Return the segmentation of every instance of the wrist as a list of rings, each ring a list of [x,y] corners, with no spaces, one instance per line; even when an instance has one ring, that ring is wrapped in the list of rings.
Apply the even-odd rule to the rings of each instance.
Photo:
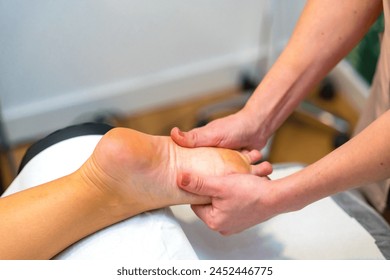
[[[306,172],[306,167],[299,170],[281,178],[275,179],[271,181],[272,185],[272,197],[275,207],[279,213],[284,213],[296,211],[300,210],[316,200],[313,196],[318,193],[314,191],[318,182],[315,178]]]
[[[246,104],[242,111],[247,115],[251,117],[252,121],[255,120],[258,135],[262,135],[267,139],[272,136],[275,132],[291,113],[295,108],[300,99],[300,95],[297,94],[293,86],[297,78],[296,73],[291,74],[286,65],[282,67],[275,65],[268,73],[266,76],[256,89]]]
[[[281,207],[280,211],[285,212],[291,212],[300,210],[308,205],[329,195],[327,184],[327,180],[323,180],[319,174],[315,175],[316,173],[308,166],[290,175],[273,181],[275,185],[275,203]]]

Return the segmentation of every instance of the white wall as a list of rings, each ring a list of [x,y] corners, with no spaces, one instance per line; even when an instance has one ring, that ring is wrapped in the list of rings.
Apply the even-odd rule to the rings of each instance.
[[[234,85],[240,72],[266,54],[269,38],[267,20],[270,11],[269,0],[163,0],[0,0],[0,91],[4,118],[12,141],[16,142],[43,134],[71,123],[81,115],[100,110],[113,110],[129,113],[183,99]]]

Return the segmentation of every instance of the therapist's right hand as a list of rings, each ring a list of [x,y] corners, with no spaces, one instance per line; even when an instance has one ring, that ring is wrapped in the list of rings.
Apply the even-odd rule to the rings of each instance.
[[[202,127],[192,129],[191,131],[185,132],[180,131],[177,127],[173,128],[171,132],[171,137],[175,143],[181,146],[190,148],[199,147],[218,147],[239,150],[246,150],[250,151],[255,149],[260,151],[265,145],[267,140],[260,130],[260,125],[251,114],[243,109],[238,112],[229,116],[215,120]]]
[[[203,177],[188,173],[181,173],[178,178],[178,186],[185,191],[199,195],[209,196],[211,199],[211,204],[205,205],[193,205],[191,206],[195,214],[211,229],[218,232],[223,235],[229,235],[237,233],[264,221],[278,214],[279,208],[278,198],[275,194],[272,182],[266,177],[262,177],[250,174],[233,174],[225,176]]]

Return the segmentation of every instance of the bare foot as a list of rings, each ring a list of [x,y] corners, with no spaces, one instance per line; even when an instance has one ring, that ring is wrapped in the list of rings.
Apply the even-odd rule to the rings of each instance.
[[[118,195],[118,203],[125,203],[129,210],[128,215],[134,215],[149,210],[177,204],[205,204],[210,202],[208,197],[197,196],[186,192],[178,188],[176,182],[178,173],[182,171],[189,171],[203,175],[223,175],[233,173],[251,173],[259,175],[268,175],[273,171],[270,163],[264,163],[260,165],[250,165],[261,158],[261,154],[254,152],[243,154],[236,151],[218,148],[183,148],[174,143],[170,137],[149,135],[125,128],[115,128],[107,133],[98,144],[92,156],[82,168],[87,177],[103,189]]]

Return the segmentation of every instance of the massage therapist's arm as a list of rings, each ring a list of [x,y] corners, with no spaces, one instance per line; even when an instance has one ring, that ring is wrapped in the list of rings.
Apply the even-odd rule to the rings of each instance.
[[[206,146],[215,146],[234,149],[262,149],[269,138],[291,113],[299,103],[310,91],[361,39],[382,11],[382,0],[309,0],[306,5],[290,39],[284,50],[254,92],[244,108],[235,114],[213,121],[203,127],[196,128],[186,133],[180,131],[176,128],[172,130],[171,135],[172,139],[181,146],[189,147]]]

